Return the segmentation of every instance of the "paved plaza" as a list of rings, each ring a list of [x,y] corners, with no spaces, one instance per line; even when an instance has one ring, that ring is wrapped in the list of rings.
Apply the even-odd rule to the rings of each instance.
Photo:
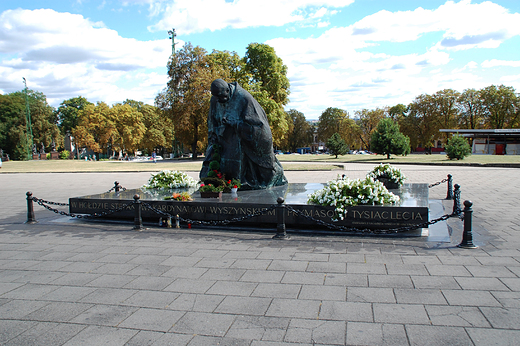
[[[454,182],[461,185],[461,199],[473,201],[473,233],[478,249],[461,249],[462,225],[460,220],[450,218],[451,241],[435,242],[422,238],[339,236],[292,234],[290,240],[272,240],[273,233],[241,231],[234,229],[166,229],[151,225],[143,232],[132,231],[132,223],[92,222],[78,220],[56,214],[35,205],[36,225],[23,224],[27,217],[25,193],[32,190],[34,197],[56,202],[68,202],[68,198],[106,192],[118,181],[127,188],[141,187],[151,173],[78,173],[0,174],[0,345],[242,345],[261,346],[300,345],[519,345],[520,340],[520,169],[455,166],[398,165],[412,183],[436,183],[452,173]],[[305,172],[285,172],[290,183],[325,182],[342,173],[352,178],[362,178],[373,165],[345,164],[345,171]],[[446,198],[446,183],[429,189],[431,199]],[[451,201],[442,201],[447,213],[451,212]]]

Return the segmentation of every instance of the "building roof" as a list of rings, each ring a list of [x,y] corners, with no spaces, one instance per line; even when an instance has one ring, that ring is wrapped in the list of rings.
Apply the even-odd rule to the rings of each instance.
[[[511,135],[520,136],[520,129],[440,129],[439,132],[455,133],[459,133],[465,135],[471,135],[475,136],[482,135]]]

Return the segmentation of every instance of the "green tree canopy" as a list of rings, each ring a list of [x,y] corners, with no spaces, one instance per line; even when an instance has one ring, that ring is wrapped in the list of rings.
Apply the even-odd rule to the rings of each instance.
[[[401,133],[399,129],[399,125],[393,120],[389,118],[384,118],[379,123],[376,130],[373,132],[371,142],[371,150],[376,153],[386,155],[389,159],[391,154],[396,155],[407,155],[410,151],[410,142],[409,138]]]
[[[359,118],[358,123],[360,131],[359,132],[359,137],[362,143],[364,148],[370,148],[370,141],[372,133],[374,132],[380,120],[386,117],[386,110],[378,108],[373,110],[364,109],[360,111],[355,112],[356,116]]]
[[[248,87],[245,87],[259,103],[265,111],[270,124],[274,146],[281,146],[287,136],[289,128],[289,120],[283,107],[289,102],[288,98],[290,85],[287,75],[287,66],[283,64],[282,59],[277,56],[273,47],[265,44],[256,43],[252,43],[248,45],[244,59],[245,65],[245,71],[250,79]]]
[[[18,91],[5,95],[0,95],[0,146],[12,159],[21,160],[27,158],[27,145],[25,99],[25,91]],[[53,141],[58,148],[63,144],[63,138],[60,134],[57,124],[57,120],[53,108],[47,103],[46,96],[42,93],[27,89],[31,117],[31,121],[33,137],[33,142],[39,147],[42,142],[47,152],[50,151]]]
[[[56,115],[58,119],[58,125],[63,136],[68,132],[71,133],[72,129],[76,127],[78,123],[78,115],[79,111],[84,109],[86,105],[94,105],[85,98],[80,96],[65,100],[60,104],[60,105],[56,111]]]
[[[513,87],[507,87],[503,85],[498,86],[492,85],[480,90],[480,94],[484,110],[484,116],[488,127],[493,129],[516,128],[519,124],[520,118],[519,99]]]
[[[209,111],[209,101],[211,97],[210,87],[212,82],[216,78],[219,69],[211,68],[212,59],[208,58],[205,50],[199,46],[195,47],[190,43],[186,43],[183,48],[173,55],[168,64],[168,73],[170,78],[167,88],[156,97],[156,105],[167,112],[172,120],[175,130],[175,138],[182,143],[191,147],[194,161],[196,160],[197,152],[202,151],[207,141],[207,118]]]
[[[296,149],[300,147],[305,147],[312,143],[313,139],[313,128],[307,121],[304,114],[294,109],[290,109],[287,113],[290,120],[289,124],[288,145],[289,149],[293,152],[296,152]]]
[[[338,108],[329,107],[320,115],[318,123],[318,129],[317,133],[319,141],[325,142],[335,133],[339,133],[341,137],[346,136],[346,128],[345,124],[347,123],[348,115],[346,111]]]
[[[329,153],[337,158],[339,154],[340,155],[345,155],[349,150],[349,146],[345,141],[340,135],[339,133],[335,133],[327,140],[326,145],[329,150]]]

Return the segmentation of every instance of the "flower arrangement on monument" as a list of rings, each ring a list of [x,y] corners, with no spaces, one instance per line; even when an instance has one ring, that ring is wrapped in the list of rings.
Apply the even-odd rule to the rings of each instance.
[[[402,186],[406,179],[405,175],[401,171],[401,170],[388,164],[383,164],[381,163],[373,168],[367,175],[375,180],[379,180],[383,182],[387,181],[394,184],[398,187]]]
[[[193,200],[188,192],[182,192],[180,193],[176,192],[172,194],[172,196],[165,197],[164,199],[167,200],[187,201],[189,201]]]
[[[212,159],[209,164],[209,170],[206,178],[201,179],[199,191],[204,192],[230,192],[234,188],[239,189],[241,186],[240,180],[235,178],[226,180],[225,176],[220,170],[220,145],[215,144],[213,148],[214,152],[213,151]]]
[[[199,189],[200,192],[221,192],[224,190],[224,186],[222,185],[216,185],[209,183],[207,184],[201,183]]]
[[[347,215],[348,207],[360,205],[384,205],[395,204],[399,202],[399,196],[395,195],[387,190],[383,184],[369,176],[363,179],[350,179],[348,178],[329,181],[323,189],[316,191],[308,196],[308,203],[318,205],[335,207],[337,217],[334,221],[343,220]]]
[[[152,173],[152,175],[147,184],[144,185],[145,188],[150,189],[156,189],[165,188],[169,189],[182,188],[192,188],[197,187],[197,181],[185,173],[178,171],[163,170],[155,174]]]

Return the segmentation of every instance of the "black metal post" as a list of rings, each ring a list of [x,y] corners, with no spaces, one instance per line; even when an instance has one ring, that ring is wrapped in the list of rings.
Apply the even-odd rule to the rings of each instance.
[[[144,228],[142,223],[142,219],[141,215],[142,211],[142,201],[141,203],[139,194],[135,194],[133,198],[134,198],[135,211],[134,224],[134,230],[143,230]]]
[[[459,215],[462,211],[460,201],[460,195],[461,193],[459,184],[455,184],[454,186],[453,197],[453,213]]]
[[[446,199],[449,200],[453,199],[453,183],[452,176],[453,175],[449,174],[447,176],[447,194]]]
[[[278,197],[277,202],[278,204],[276,209],[277,219],[277,228],[275,236],[273,236],[273,239],[287,239],[291,238],[287,235],[286,231],[285,218],[285,211],[284,198],[282,197]]]
[[[115,181],[114,186],[115,192],[119,192],[120,190],[120,185],[118,181]]]
[[[180,217],[178,213],[176,216],[176,227],[174,228],[180,228]]]
[[[465,207],[463,211],[464,215],[464,224],[463,237],[461,243],[457,246],[461,248],[472,249],[479,247],[473,244],[472,227],[472,212],[473,212],[471,208],[473,204],[471,201],[467,200],[463,202]]]
[[[32,192],[28,191],[26,194],[27,204],[27,220],[25,223],[29,224],[33,224],[37,223],[37,220],[35,218],[34,210],[33,205],[33,201]]]

